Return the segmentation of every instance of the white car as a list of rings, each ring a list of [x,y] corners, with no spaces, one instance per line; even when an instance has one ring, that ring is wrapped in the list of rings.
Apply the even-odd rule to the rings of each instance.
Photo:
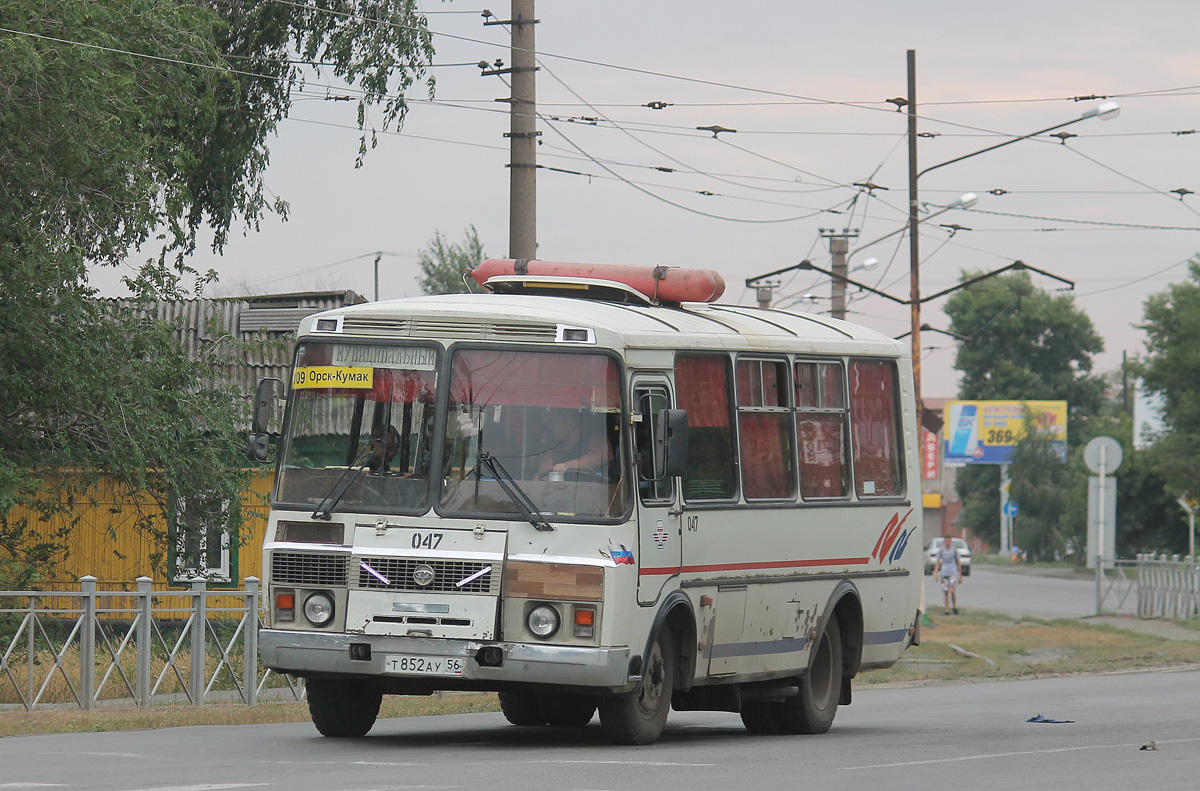
[[[971,567],[971,552],[965,540],[961,538],[951,538],[953,549],[958,551],[963,576],[969,576]],[[938,552],[942,549],[944,537],[937,537],[932,540],[926,550],[924,574],[929,575],[933,573]]]

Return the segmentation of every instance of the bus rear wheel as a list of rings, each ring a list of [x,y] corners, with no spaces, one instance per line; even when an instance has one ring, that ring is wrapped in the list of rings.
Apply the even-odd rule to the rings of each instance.
[[[799,681],[799,694],[782,702],[772,704],[775,721],[782,732],[790,734],[819,734],[827,732],[834,721],[841,693],[843,673],[843,651],[841,633],[836,616],[831,616],[818,644],[809,670]]]
[[[306,683],[307,699],[311,718],[316,728],[323,736],[339,738],[355,738],[365,736],[375,723],[382,702],[382,691],[365,683],[347,679],[308,679]]]
[[[641,745],[653,743],[663,730],[671,705],[677,664],[672,637],[665,624],[659,631],[650,652],[643,664],[643,679],[638,691],[632,695],[601,699],[599,703],[601,726],[610,740],[618,744]]]

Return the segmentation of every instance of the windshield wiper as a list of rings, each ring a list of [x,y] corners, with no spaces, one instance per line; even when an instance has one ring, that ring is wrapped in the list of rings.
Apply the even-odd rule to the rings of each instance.
[[[486,466],[495,478],[505,493],[520,512],[523,518],[539,531],[552,531],[556,528],[547,522],[538,518],[541,514],[532,500],[508,472],[497,458],[488,452],[482,450],[476,455],[480,466]]]
[[[372,460],[370,448],[354,461],[352,465],[347,468],[333,485],[314,511],[310,517],[314,519],[330,520],[332,511],[357,478],[369,465]]]

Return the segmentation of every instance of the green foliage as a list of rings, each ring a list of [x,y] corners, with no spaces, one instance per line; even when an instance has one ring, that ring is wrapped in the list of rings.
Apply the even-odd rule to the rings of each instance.
[[[198,229],[211,227],[219,251],[235,221],[253,227],[266,210],[286,213],[286,203],[266,200],[261,176],[268,163],[267,139],[287,113],[305,61],[363,89],[359,102],[360,162],[372,131],[367,112],[380,107],[383,127],[400,124],[406,111],[405,92],[423,78],[433,50],[414,0],[330,0],[319,5],[251,0],[0,0],[0,57],[0,315],[0,584],[33,583],[62,548],[62,536],[96,500],[99,481],[111,481],[122,520],[147,531],[161,531],[161,514],[186,501],[237,500],[245,481],[237,455],[242,398],[222,383],[240,356],[224,336],[189,357],[172,327],[155,317],[155,302],[183,298],[210,280],[187,267],[183,256],[194,248]],[[103,302],[87,283],[90,266],[122,264],[145,245],[157,252],[125,280],[133,296],[126,307]],[[31,537],[42,522],[58,524],[60,534]]]
[[[1105,410],[1103,377],[1092,373],[1092,355],[1103,350],[1103,342],[1088,316],[1073,304],[1071,296],[1054,296],[1034,286],[1027,271],[991,278],[958,292],[947,301],[945,311],[951,320],[951,331],[971,339],[961,344],[954,366],[963,373],[959,397],[971,400],[1066,400],[1070,419],[1068,442],[1073,448],[1088,434],[1087,424]],[[1066,526],[1073,480],[1057,461],[1051,460],[1049,447],[1034,436],[1020,443],[1010,473],[1014,487],[1022,488],[1028,504],[1014,495],[1021,509],[1019,545],[1049,556],[1066,548],[1077,531]],[[964,506],[959,521],[988,543],[998,545],[1000,524],[999,468],[979,466],[960,469],[956,485]],[[980,273],[963,273],[963,281]]]
[[[959,397],[966,399],[1034,400],[1067,400],[1072,420],[1098,413],[1104,390],[1102,377],[1093,373],[1093,355],[1103,350],[1103,342],[1086,313],[1076,307],[1071,296],[1054,296],[1034,286],[1027,271],[995,277],[958,292],[946,302],[945,312],[951,319],[951,331],[971,338],[960,346],[954,367],[964,373]],[[963,273],[964,281],[979,273]]]
[[[1147,333],[1147,352],[1139,371],[1147,388],[1162,395],[1164,403],[1163,418],[1167,429],[1150,450],[1157,470],[1174,494],[1200,495],[1200,466],[1197,462],[1197,453],[1200,448],[1200,369],[1200,255],[1189,263],[1188,279],[1148,298],[1144,307],[1145,323],[1139,326]]]
[[[419,283],[422,292],[428,294],[469,293],[472,289],[465,280],[466,272],[481,263],[486,257],[475,228],[472,224],[466,229],[463,243],[451,243],[438,230],[428,245],[419,252],[418,264],[422,273]]]

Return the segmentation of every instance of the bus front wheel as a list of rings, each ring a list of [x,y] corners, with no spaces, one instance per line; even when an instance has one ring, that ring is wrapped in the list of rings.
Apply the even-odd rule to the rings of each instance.
[[[800,679],[798,695],[783,702],[773,704],[775,719],[782,732],[792,734],[819,734],[827,732],[834,721],[840,697],[843,673],[843,649],[840,629],[836,617],[831,616],[817,646],[809,671]]]
[[[601,699],[599,703],[601,726],[610,740],[618,744],[641,745],[653,743],[663,730],[670,709],[676,669],[676,659],[673,642],[669,629],[664,625],[659,631],[649,654],[643,663],[643,681],[634,695]]]
[[[380,690],[362,682],[346,679],[308,679],[306,683],[307,699],[311,718],[316,728],[324,737],[355,738],[365,736],[374,725],[381,705],[382,694]]]

